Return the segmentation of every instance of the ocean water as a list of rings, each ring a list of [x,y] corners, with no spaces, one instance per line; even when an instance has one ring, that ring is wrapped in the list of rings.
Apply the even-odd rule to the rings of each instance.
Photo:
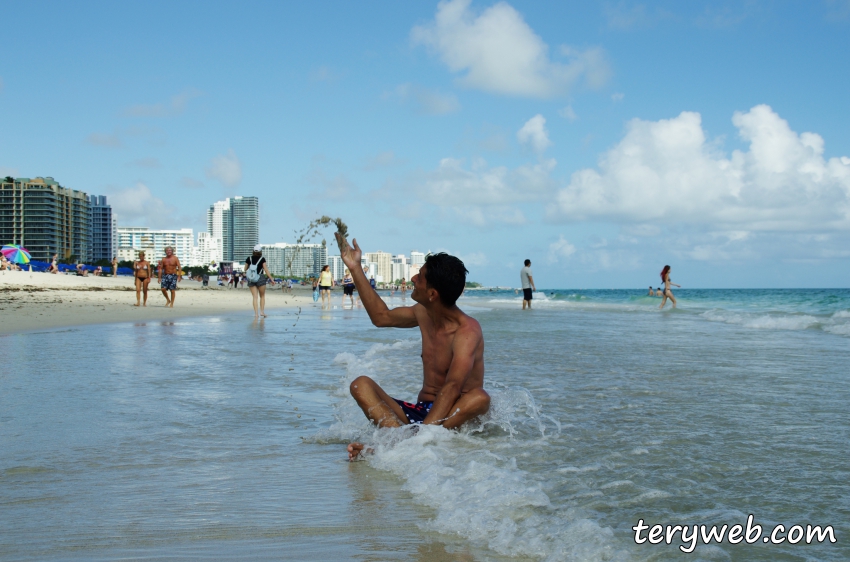
[[[535,294],[534,310],[523,312],[514,291],[469,291],[459,304],[480,322],[485,334],[486,387],[493,399],[490,414],[456,433],[437,428],[374,430],[347,394],[350,381],[365,373],[395,396],[413,400],[421,383],[418,330],[374,329],[362,309],[282,311],[257,324],[247,315],[75,328],[0,337],[4,368],[0,374],[0,559],[19,560],[213,557],[218,559],[347,560],[850,560],[850,290],[773,291],[679,290],[679,309],[658,311],[660,300],[634,291],[553,290]],[[699,545],[691,555],[679,551],[680,544],[634,544],[632,527],[642,518],[648,525],[745,524],[749,514],[768,531],[775,525],[833,525],[837,543]],[[344,445],[354,438],[372,444],[376,451],[363,462],[346,463]],[[406,303],[387,294],[391,306]]]

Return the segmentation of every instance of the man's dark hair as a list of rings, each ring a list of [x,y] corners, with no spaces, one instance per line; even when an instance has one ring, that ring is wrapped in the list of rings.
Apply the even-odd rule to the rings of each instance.
[[[465,288],[467,270],[461,260],[445,253],[428,254],[425,261],[425,279],[427,286],[436,290],[443,305],[449,307],[453,306]]]
[[[531,265],[531,261],[530,259],[526,259],[524,262],[525,267],[526,266],[530,266]]]

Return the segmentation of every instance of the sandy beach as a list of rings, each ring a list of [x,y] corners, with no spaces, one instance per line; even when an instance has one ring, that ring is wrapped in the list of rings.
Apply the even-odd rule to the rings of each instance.
[[[192,316],[206,316],[218,314],[242,312],[249,316],[253,314],[251,294],[248,288],[230,289],[219,287],[202,287],[201,283],[185,279],[180,282],[174,309],[167,308],[158,284],[155,279],[150,282],[147,307],[136,307],[134,282],[132,277],[80,277],[70,275],[3,271],[0,275],[0,334],[12,333],[67,326],[145,320],[162,320]],[[266,311],[314,304],[310,288],[294,288],[292,294],[283,294],[279,285],[268,287],[266,294]]]

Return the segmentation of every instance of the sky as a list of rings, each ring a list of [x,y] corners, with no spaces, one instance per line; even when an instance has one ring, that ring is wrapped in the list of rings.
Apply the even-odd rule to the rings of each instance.
[[[342,218],[365,251],[445,251],[462,257],[471,280],[488,285],[518,286],[523,259],[530,259],[538,288],[637,288],[659,285],[662,266],[672,265],[671,279],[685,288],[849,287],[850,275],[850,0],[641,2],[486,1],[258,2],[35,2],[0,2],[0,19],[12,31],[0,49],[0,176],[52,176],[64,186],[107,196],[122,226],[205,229],[206,208],[219,199],[239,195],[260,197],[262,243],[289,241],[311,220],[322,215]]]

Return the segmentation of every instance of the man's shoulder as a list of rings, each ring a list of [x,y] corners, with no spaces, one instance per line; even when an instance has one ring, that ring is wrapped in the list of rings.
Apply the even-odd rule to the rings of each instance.
[[[456,335],[472,335],[482,337],[483,333],[479,322],[474,318],[464,313],[463,314],[462,319]]]

